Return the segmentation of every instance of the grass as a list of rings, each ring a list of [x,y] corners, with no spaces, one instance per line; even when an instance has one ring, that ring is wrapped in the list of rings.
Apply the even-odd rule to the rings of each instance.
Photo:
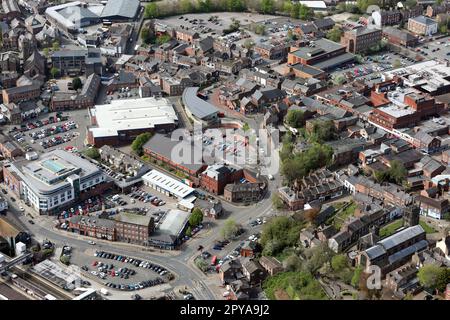
[[[424,221],[420,221],[419,224],[423,228],[427,235],[428,234],[434,233],[437,231],[434,229],[425,222]]]
[[[348,217],[353,216],[353,215],[357,207],[356,203],[352,202],[346,208],[342,210],[343,206],[344,207],[345,203],[339,203],[335,205],[333,205],[338,213],[332,218],[334,226],[339,230],[341,227],[344,221],[346,221]]]
[[[403,220],[401,219],[399,219],[387,225],[380,229],[380,237],[382,238],[387,237],[393,234],[397,229],[401,228],[403,224]]]

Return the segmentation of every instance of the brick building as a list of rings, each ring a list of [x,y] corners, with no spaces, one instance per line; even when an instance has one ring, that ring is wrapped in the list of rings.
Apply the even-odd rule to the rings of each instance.
[[[382,38],[382,30],[373,28],[363,28],[358,28],[345,32],[341,38],[341,44],[346,47],[347,52],[356,53],[365,52],[371,47],[378,44]]]
[[[430,18],[423,16],[417,16],[419,17],[410,18],[408,21],[408,30],[415,34],[421,35],[430,36],[438,32],[438,23],[434,20]]]

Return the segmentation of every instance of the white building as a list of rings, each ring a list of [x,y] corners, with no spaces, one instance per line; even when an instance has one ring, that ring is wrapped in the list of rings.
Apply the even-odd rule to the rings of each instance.
[[[30,206],[40,213],[51,213],[60,207],[70,203],[78,199],[81,194],[94,188],[105,181],[105,177],[102,171],[94,165],[88,161],[71,153],[61,150],[54,150],[44,155],[41,159],[30,161],[21,161],[10,164],[6,168],[8,173],[5,177],[5,184],[11,187],[13,181],[9,176],[15,176],[20,182],[20,197],[30,204]]]
[[[194,189],[185,184],[184,183],[156,170],[151,170],[142,177],[144,184],[166,195],[171,196],[175,196],[178,200],[185,199],[194,193]]]

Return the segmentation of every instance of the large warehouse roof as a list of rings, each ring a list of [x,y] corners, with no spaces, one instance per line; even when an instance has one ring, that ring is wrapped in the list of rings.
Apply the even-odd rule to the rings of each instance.
[[[167,124],[175,124],[178,120],[177,116],[172,105],[168,99],[156,99],[151,97],[149,98],[133,99],[113,100],[110,104],[102,105],[98,105],[91,109],[91,114],[96,117],[97,127],[88,129],[93,133],[94,137],[118,135],[118,131],[127,130],[132,130],[152,128],[158,125]]]
[[[190,214],[180,210],[169,210],[165,216],[163,221],[159,227],[159,230],[163,232],[174,236],[179,237],[185,226],[188,221]]]
[[[194,189],[185,184],[178,180],[174,179],[163,173],[156,170],[152,170],[146,174],[142,177],[144,181],[148,181],[148,182],[177,196],[177,198],[182,199],[188,196],[194,192]]]
[[[199,87],[189,87],[184,90],[182,95],[182,99],[183,103],[196,118],[203,119],[207,117],[218,113],[218,109],[211,104],[201,99],[197,95]]]
[[[106,5],[101,15],[102,18],[112,17],[117,16],[131,19],[135,17],[139,8],[139,0],[109,0]]]

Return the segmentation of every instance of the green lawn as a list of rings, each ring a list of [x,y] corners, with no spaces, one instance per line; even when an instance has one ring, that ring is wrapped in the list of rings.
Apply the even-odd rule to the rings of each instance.
[[[419,224],[424,230],[427,234],[434,233],[437,231],[423,221],[420,221]]]
[[[333,223],[335,227],[339,230],[341,227],[344,221],[346,221],[349,217],[353,216],[354,213],[357,207],[356,203],[352,202],[351,203],[351,204],[343,210],[338,212],[333,218]],[[336,211],[337,211],[344,207],[344,204],[339,203],[335,205]]]
[[[392,235],[398,229],[402,227],[403,223],[403,219],[399,219],[385,226],[380,229],[380,237],[383,238]]]

